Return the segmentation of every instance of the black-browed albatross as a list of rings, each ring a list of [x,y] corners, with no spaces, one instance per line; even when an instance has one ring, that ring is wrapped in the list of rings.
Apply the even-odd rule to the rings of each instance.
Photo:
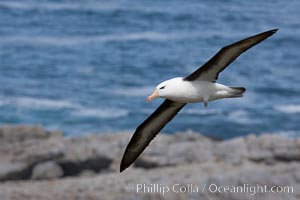
[[[157,85],[152,95],[148,96],[146,100],[148,102],[158,97],[161,97],[166,99],[143,123],[138,126],[129,143],[124,153],[120,167],[120,172],[121,172],[131,165],[139,156],[159,132],[168,122],[172,120],[177,113],[188,103],[199,102],[204,102],[205,107],[209,103],[207,102],[219,99],[226,98],[242,97],[246,89],[243,87],[230,87],[216,83],[219,73],[221,72],[240,55],[248,49],[264,40],[274,34],[279,29],[274,29],[250,37],[224,47],[208,61],[198,69],[191,74],[185,77],[179,77],[167,80]]]

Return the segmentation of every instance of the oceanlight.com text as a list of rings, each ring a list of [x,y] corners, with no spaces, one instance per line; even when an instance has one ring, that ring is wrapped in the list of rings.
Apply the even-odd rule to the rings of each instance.
[[[208,186],[208,191],[211,193],[242,193],[250,195],[254,195],[262,193],[292,193],[295,191],[294,190],[293,186],[277,186],[279,185],[270,186],[257,184],[255,185],[245,184],[237,186],[224,186],[215,184],[211,184],[209,185]]]
[[[178,184],[174,184],[170,185],[158,183],[154,183],[152,184],[137,184],[135,185],[131,184],[126,187],[126,191],[130,192],[148,194],[160,194],[164,195],[171,192],[174,193],[204,193],[204,192],[225,194],[228,193],[233,193],[249,195],[253,196],[257,194],[268,193],[286,193],[290,194],[294,193],[294,186],[286,186],[274,185],[274,186],[255,184],[242,184],[237,186],[229,185],[208,184],[201,185],[191,184],[184,184],[186,185]]]

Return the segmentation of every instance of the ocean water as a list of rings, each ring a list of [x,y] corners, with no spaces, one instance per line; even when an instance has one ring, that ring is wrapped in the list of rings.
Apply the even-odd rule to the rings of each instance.
[[[300,136],[300,55],[300,1],[261,0],[243,1],[236,0],[198,1],[194,0],[188,1],[175,0],[170,1],[122,0],[107,1],[85,0],[0,0],[0,124],[41,124],[50,129],[59,129],[68,135],[109,132],[132,131],[161,103],[162,98],[146,104],[145,99],[159,82],[174,77],[188,75],[211,57],[223,46],[260,32],[279,27],[278,32],[270,38],[246,52],[220,75],[218,82],[232,86],[243,86],[248,89],[244,98],[228,99],[209,103],[208,109],[200,103],[187,105],[162,132],[173,133],[180,131],[193,130],[215,137],[227,138],[254,133],[269,133]]]

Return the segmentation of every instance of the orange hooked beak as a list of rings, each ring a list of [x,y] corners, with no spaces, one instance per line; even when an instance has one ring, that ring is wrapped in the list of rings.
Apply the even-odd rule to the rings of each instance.
[[[149,96],[146,98],[146,102],[149,102],[158,97],[159,97],[159,94],[157,89],[155,89],[153,93]]]

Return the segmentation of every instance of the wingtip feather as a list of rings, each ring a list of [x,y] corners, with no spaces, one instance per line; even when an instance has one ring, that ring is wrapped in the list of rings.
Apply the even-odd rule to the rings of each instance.
[[[120,168],[120,173],[124,171],[126,169],[131,165],[133,161],[129,162],[128,163],[128,158],[126,158],[126,152],[125,152],[121,161]]]
[[[128,167],[123,167],[121,164],[120,169],[120,173],[121,173]]]
[[[275,28],[277,29],[273,29],[269,31],[267,32],[270,32],[272,34],[276,33],[279,29],[280,28]]]
[[[121,173],[126,169],[130,166],[128,165],[123,164],[123,162],[122,162],[120,166],[120,173]]]

